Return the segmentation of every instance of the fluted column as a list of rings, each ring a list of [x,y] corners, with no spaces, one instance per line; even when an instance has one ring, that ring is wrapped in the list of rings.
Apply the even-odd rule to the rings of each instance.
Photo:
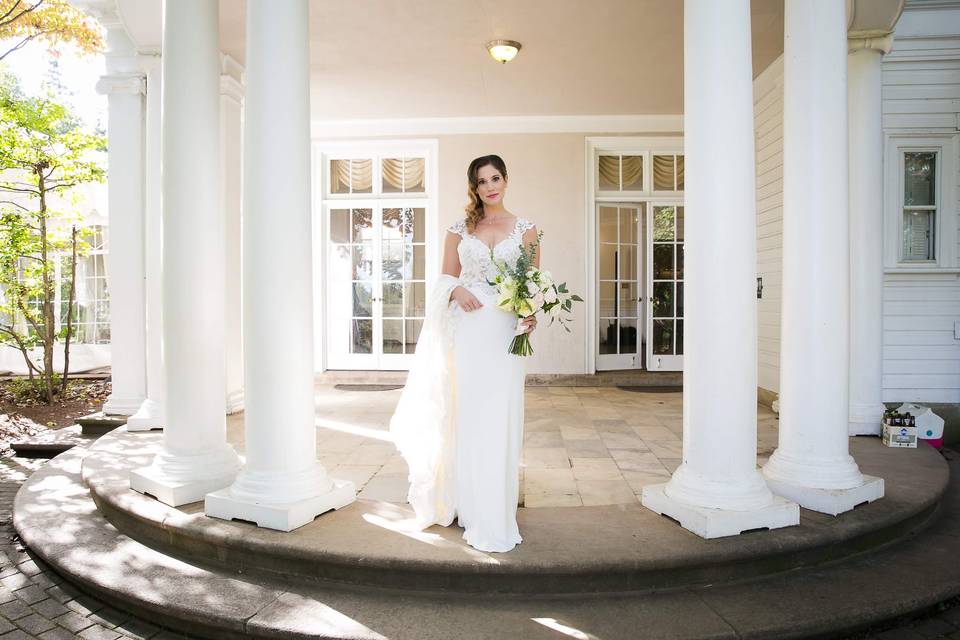
[[[686,164],[685,288],[686,317],[683,410],[683,461],[667,484],[644,487],[641,503],[658,513],[668,515],[693,532],[707,538],[734,535],[748,529],[783,527],[799,523],[799,507],[771,494],[756,467],[757,399],[757,328],[755,291],[756,223],[750,8],[749,0],[686,0],[684,4],[684,137]]]
[[[164,9],[163,57],[162,61],[163,105],[162,142],[163,172],[163,246],[162,309],[167,421],[162,450],[149,467],[131,472],[131,487],[174,506],[200,500],[207,492],[227,486],[234,480],[240,459],[226,441],[224,351],[223,334],[224,228],[219,199],[219,46],[217,0],[165,0]]]
[[[890,50],[893,36],[881,37],[860,37],[848,39],[849,189],[851,242],[850,247],[850,402],[849,435],[880,435],[884,407],[882,393],[883,264],[882,260],[883,198],[883,143],[881,85],[881,57]]]
[[[132,45],[115,16],[113,21],[104,20],[108,27],[107,74],[98,81],[97,91],[108,96],[108,166],[109,266],[112,392],[103,408],[104,413],[129,416],[136,412],[146,397],[143,260],[144,104],[144,75],[138,68]]]
[[[159,56],[142,56],[141,60],[146,76],[146,125],[145,148],[144,197],[145,204],[144,237],[146,376],[146,398],[136,412],[127,420],[126,427],[128,431],[142,431],[162,428],[164,424],[164,371],[162,359],[162,332],[161,293],[162,251],[161,146],[161,71]]]
[[[242,68],[233,58],[223,55],[221,62],[220,93],[221,132],[221,188],[225,230],[225,305],[224,332],[226,363],[226,413],[234,413],[243,410],[243,376],[241,319],[242,315],[241,298],[241,209],[242,187],[242,122],[243,100]]]
[[[848,449],[850,345],[850,257],[848,164],[847,43],[844,3],[836,0],[785,0],[784,105],[783,267],[779,446],[762,470],[772,490],[812,510],[837,514],[883,495],[883,480],[862,475]]]
[[[331,479],[316,457],[316,431],[314,414],[311,249],[308,0],[247,0],[246,89],[244,121],[243,317],[245,397],[246,463],[233,486],[206,496],[206,513],[211,516],[252,521],[264,527],[288,531],[312,521],[318,514],[347,505],[356,498],[353,483]],[[283,333],[283,349],[276,348],[278,331]]]

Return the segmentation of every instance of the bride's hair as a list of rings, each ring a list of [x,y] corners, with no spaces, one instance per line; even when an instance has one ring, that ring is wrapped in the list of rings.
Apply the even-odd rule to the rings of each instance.
[[[484,207],[481,199],[477,192],[478,184],[477,174],[480,168],[491,165],[500,173],[504,180],[508,179],[505,163],[499,155],[485,155],[472,160],[467,170],[469,204],[465,207],[466,215],[466,224],[469,231],[474,233],[477,223],[484,217]]]

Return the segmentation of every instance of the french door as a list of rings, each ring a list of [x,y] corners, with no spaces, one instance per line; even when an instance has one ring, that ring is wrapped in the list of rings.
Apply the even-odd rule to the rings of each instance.
[[[647,256],[647,297],[649,301],[646,317],[646,366],[647,370],[677,371],[683,369],[684,259],[684,207],[676,203],[650,203],[650,214],[647,221],[649,242]]]
[[[660,201],[597,204],[597,283],[598,326],[596,369],[601,370],[645,369],[652,370],[682,370],[683,336],[683,207],[676,202]]]
[[[332,202],[324,205],[325,238],[325,323],[327,367],[333,369],[401,370],[409,368],[425,314],[426,294],[426,204],[408,199],[393,201],[380,199],[367,201],[352,200],[349,204]]]
[[[597,206],[598,269],[598,351],[596,366],[598,370],[636,369],[642,367],[643,320],[645,307],[642,286],[645,282],[644,271],[645,261],[642,257],[646,236],[645,217],[646,203],[603,204]]]

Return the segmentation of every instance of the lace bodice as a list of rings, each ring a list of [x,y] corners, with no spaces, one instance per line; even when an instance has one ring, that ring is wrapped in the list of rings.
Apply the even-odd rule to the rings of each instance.
[[[467,231],[465,220],[460,220],[447,229],[463,237],[458,246],[458,253],[461,266],[460,281],[463,286],[476,288],[491,293],[496,290],[486,282],[492,280],[498,272],[490,257],[490,248],[485,242]],[[519,257],[523,233],[535,225],[530,221],[518,216],[514,228],[510,234],[493,247],[494,255],[498,260],[503,260],[512,267]]]

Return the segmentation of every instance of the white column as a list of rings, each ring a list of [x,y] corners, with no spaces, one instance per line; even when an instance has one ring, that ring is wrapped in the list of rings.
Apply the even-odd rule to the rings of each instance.
[[[142,431],[162,428],[164,424],[164,390],[162,352],[161,274],[162,270],[161,173],[161,76],[160,57],[155,55],[141,57],[142,66],[146,73],[145,195],[144,249],[145,258],[146,380],[147,397],[136,412],[127,420],[126,427],[128,431]]]
[[[107,74],[98,81],[97,91],[108,96],[108,167],[109,267],[108,276],[111,300],[110,316],[111,330],[111,366],[112,392],[103,408],[104,414],[131,415],[139,408],[146,395],[143,246],[144,168],[144,74],[138,69],[132,45],[119,23],[105,22],[108,26]]]
[[[883,265],[882,261],[883,195],[883,142],[881,88],[881,57],[890,50],[892,36],[848,39],[849,189],[851,242],[850,247],[851,283],[850,312],[850,401],[849,435],[880,435],[884,406],[882,400],[882,321]]]
[[[256,522],[259,526],[288,531],[312,521],[318,515],[354,502],[356,492],[351,481],[332,480],[317,459],[312,356],[313,352],[310,172],[308,0],[247,0],[246,91],[244,119],[243,318],[245,393],[246,463],[232,487],[206,496],[206,515]],[[275,339],[279,331],[284,337],[280,346]]]
[[[225,306],[224,333],[226,360],[226,413],[234,413],[243,410],[243,376],[241,319],[242,315],[241,298],[241,204],[242,182],[242,111],[243,99],[242,68],[233,58],[223,55],[221,62],[220,93],[221,133],[221,189],[225,228]]]
[[[667,484],[644,487],[641,503],[658,513],[668,515],[693,532],[707,538],[738,534],[746,530],[799,524],[799,507],[771,494],[756,467],[757,395],[756,242],[755,174],[751,50],[750,0],[686,0],[684,4],[684,127],[686,163],[685,280],[686,317],[683,410],[683,462]]]
[[[225,385],[223,336],[224,228],[219,199],[219,47],[217,0],[168,0],[164,1],[162,154],[163,160],[163,248],[162,303],[167,425],[164,429],[164,447],[149,467],[131,472],[131,487],[174,506],[200,500],[207,492],[227,486],[234,480],[240,459],[227,443],[223,395]]]
[[[772,490],[810,509],[834,515],[883,496],[883,480],[862,475],[848,451],[850,334],[849,293],[850,253],[848,181],[847,47],[845,4],[836,0],[785,0],[784,109],[783,262],[779,447],[762,470]]]

